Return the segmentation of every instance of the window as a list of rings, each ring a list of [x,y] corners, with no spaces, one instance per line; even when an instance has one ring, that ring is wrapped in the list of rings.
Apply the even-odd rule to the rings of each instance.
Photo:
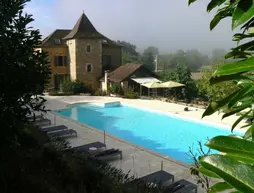
[[[54,62],[55,66],[67,66],[67,56],[55,56],[54,58]]]
[[[92,64],[87,64],[86,67],[86,71],[88,72],[92,72]]]
[[[88,44],[86,48],[87,52],[91,52],[91,46],[89,45]]]
[[[55,44],[59,44],[57,45],[61,44],[61,40],[59,39],[55,39]]]
[[[103,55],[102,58],[102,62],[103,66],[107,66],[111,65],[111,55]]]

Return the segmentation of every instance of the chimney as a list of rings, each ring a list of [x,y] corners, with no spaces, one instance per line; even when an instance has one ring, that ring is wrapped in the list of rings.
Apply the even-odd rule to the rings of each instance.
[[[106,70],[105,73],[105,81],[104,79],[105,86],[105,90],[107,94],[108,92],[108,77],[109,71]]]

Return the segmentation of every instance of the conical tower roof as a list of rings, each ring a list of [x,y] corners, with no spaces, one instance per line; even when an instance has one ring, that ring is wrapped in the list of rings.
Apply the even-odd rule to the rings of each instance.
[[[70,39],[87,38],[106,38],[103,35],[98,32],[88,18],[83,12],[82,14],[77,22],[70,33],[66,36],[64,38],[65,40]]]

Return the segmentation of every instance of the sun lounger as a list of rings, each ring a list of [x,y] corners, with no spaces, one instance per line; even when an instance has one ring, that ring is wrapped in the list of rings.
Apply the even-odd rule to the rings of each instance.
[[[52,138],[61,137],[66,137],[73,136],[77,137],[77,132],[75,130],[71,129],[66,129],[68,130],[64,130],[53,132],[47,133],[48,136]]]
[[[106,148],[106,145],[105,144],[98,141],[96,142],[95,142],[79,146],[71,148],[74,150],[81,151],[81,152],[88,151],[91,149],[89,148],[94,148],[98,149],[102,148]]]
[[[197,193],[197,185],[194,184],[186,180],[182,179],[183,180],[180,180],[174,183],[167,187],[166,187],[164,192],[167,193],[167,192],[170,193],[189,193],[193,192]]]
[[[111,158],[115,156],[120,155],[120,159],[122,159],[122,151],[118,149],[110,149],[103,151],[99,152],[91,153],[92,156],[98,159],[103,160]]]
[[[143,183],[153,183],[160,186],[164,186],[164,184],[165,184],[169,181],[171,181],[171,183],[174,183],[174,175],[171,174],[165,171],[161,170],[159,171],[157,171],[153,173],[147,175],[135,180],[138,183],[136,184]]]
[[[98,141],[96,142],[95,142],[79,146],[71,148],[74,149],[72,150],[83,152],[87,152],[93,157],[97,159],[103,160],[111,158],[115,156],[120,155],[120,159],[122,159],[122,151],[118,149],[113,149],[103,150],[99,150],[102,148],[106,148],[106,146],[105,144]],[[91,150],[91,148],[95,148],[95,150]]]
[[[68,127],[64,125],[56,125],[58,126],[45,127],[41,128],[40,127],[41,131],[49,133],[52,132],[66,130],[68,129]]]
[[[45,118],[34,122],[34,125],[41,127],[51,125],[51,121],[48,119]]]

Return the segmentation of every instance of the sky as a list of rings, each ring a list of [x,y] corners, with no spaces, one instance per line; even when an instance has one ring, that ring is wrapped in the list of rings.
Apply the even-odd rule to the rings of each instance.
[[[203,53],[210,54],[213,48],[223,48],[228,50],[236,44],[232,41],[231,21],[228,19],[222,22],[212,31],[209,30],[209,24],[216,12],[206,13],[206,6],[210,0],[200,0],[188,7],[188,0],[31,0],[25,7],[26,12],[33,15],[34,20],[33,27],[40,30],[44,38],[56,29],[72,29],[78,19],[83,11],[94,25],[96,29],[104,35],[113,40],[125,40],[137,46],[138,51],[142,51],[149,46],[155,46],[159,48],[160,53],[167,53],[176,51],[180,49],[186,50],[191,49],[197,49]]]

